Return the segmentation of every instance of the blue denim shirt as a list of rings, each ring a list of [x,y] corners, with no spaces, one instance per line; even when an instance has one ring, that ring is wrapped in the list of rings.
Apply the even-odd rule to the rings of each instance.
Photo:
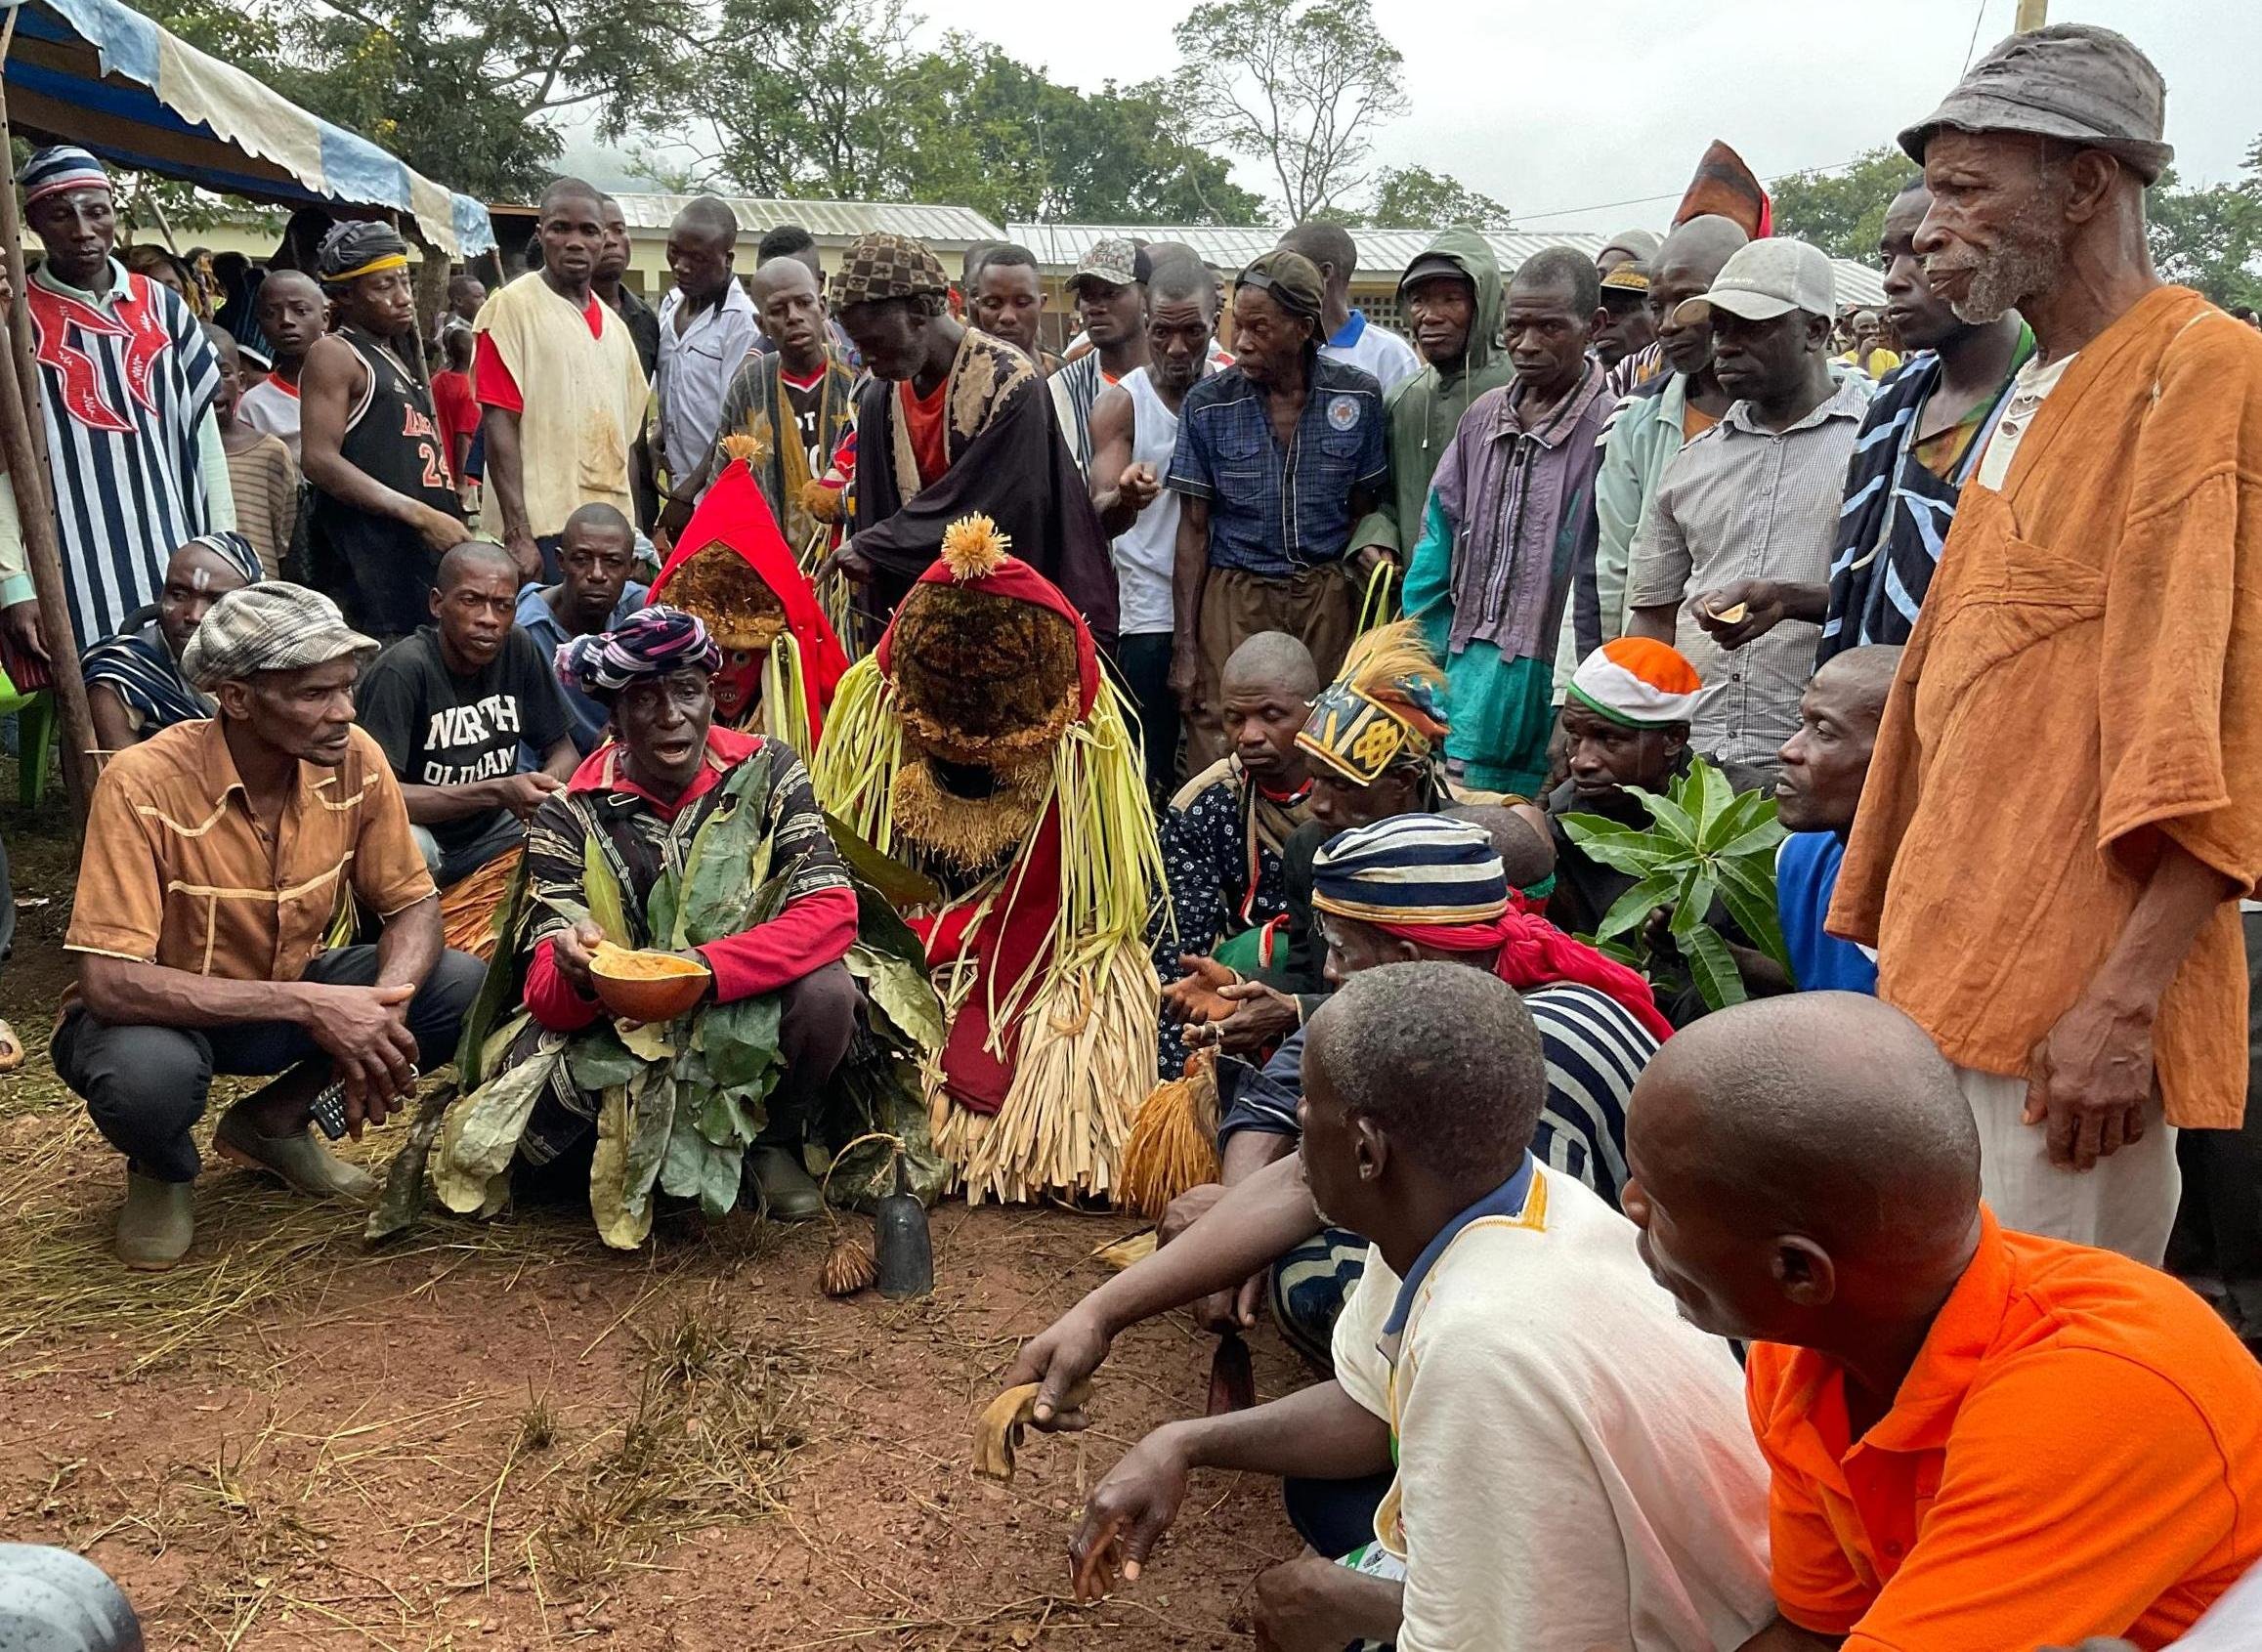
[[[1233,366],[1197,382],[1185,395],[1167,487],[1210,504],[1209,565],[1281,578],[1342,559],[1354,522],[1350,499],[1357,488],[1380,492],[1388,478],[1383,397],[1377,380],[1365,371],[1315,356],[1311,361],[1305,405],[1293,440],[1284,452],[1274,439],[1263,391]]]

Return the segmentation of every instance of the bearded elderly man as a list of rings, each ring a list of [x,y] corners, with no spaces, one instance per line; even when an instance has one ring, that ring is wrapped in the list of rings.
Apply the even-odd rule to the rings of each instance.
[[[1979,1122],[1985,1192],[2006,1226],[2102,1246],[2157,1264],[2179,1201],[2174,1127],[2237,1128],[2246,1104],[2247,989],[2236,904],[2262,876],[2262,339],[2190,290],[2161,284],[2148,255],[2144,192],[2168,161],[2161,77],[2132,43],[2105,29],[2064,24],[2012,38],[1982,59],[1939,109],[1900,137],[1922,163],[1933,202],[1913,239],[1932,283],[1973,323],[2018,310],[2036,337],[1960,505],[1891,697],[1829,918],[1831,931],[1880,948],[1879,995],[1911,1016],[1945,1051]]]
[[[52,1046],[57,1073],[86,1103],[97,1127],[127,1159],[127,1196],[117,1224],[117,1253],[130,1268],[169,1269],[193,1239],[192,1184],[201,1165],[192,1134],[215,1073],[280,1076],[228,1109],[213,1135],[221,1156],[272,1173],[306,1195],[363,1198],[374,1189],[367,1173],[335,1158],[308,1134],[311,1101],[331,1080],[342,1081],[347,1124],[381,1123],[410,1096],[417,1074],[448,1061],[483,972],[475,958],[443,949],[439,901],[389,766],[371,737],[354,725],[354,682],[375,649],[321,594],[277,580],[231,592],[214,605],[187,645],[180,666],[188,682],[217,701],[218,716],[173,726],[111,759],[92,796],[75,911],[65,943],[79,969]],[[344,902],[372,911],[383,927],[375,944],[328,948],[324,939]]]

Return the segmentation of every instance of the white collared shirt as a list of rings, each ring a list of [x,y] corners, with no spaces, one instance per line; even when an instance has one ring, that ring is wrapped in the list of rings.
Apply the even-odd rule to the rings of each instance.
[[[679,287],[668,290],[659,310],[660,338],[656,378],[661,437],[671,471],[679,476],[703,457],[716,436],[729,384],[759,336],[758,315],[744,285],[734,275],[717,302],[699,311],[679,333],[676,322],[685,302]]]

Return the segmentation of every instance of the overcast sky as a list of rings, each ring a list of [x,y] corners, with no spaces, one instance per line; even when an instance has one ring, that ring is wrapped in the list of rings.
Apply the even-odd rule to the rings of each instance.
[[[1412,111],[1376,135],[1377,164],[1421,164],[1452,175],[1508,205],[1519,225],[1607,232],[1633,224],[1662,228],[1704,145],[1716,136],[1731,143],[1762,177],[1847,161],[1930,110],[1960,74],[1977,25],[1979,52],[2009,31],[2017,0],[1682,0],[1677,7],[1569,0],[1372,0],[1382,29],[1402,53]],[[2262,128],[2255,65],[2262,61],[2262,7],[2253,0],[2054,0],[2051,18],[2118,27],[2153,57],[2169,85],[2167,133],[2186,182],[2229,179]],[[997,5],[994,0],[910,0],[934,34],[951,27],[998,40],[1016,56],[1082,89],[1162,73],[1175,63],[1170,27],[1192,1],[1104,6]],[[1238,181],[1270,196],[1275,187],[1259,168],[1240,166]]]

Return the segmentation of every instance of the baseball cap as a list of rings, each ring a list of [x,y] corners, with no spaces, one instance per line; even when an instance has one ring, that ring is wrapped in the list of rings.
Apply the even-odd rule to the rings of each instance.
[[[1284,311],[1315,320],[1321,314],[1324,286],[1318,268],[1304,255],[1278,247],[1250,262],[1236,277],[1236,285],[1248,285],[1268,293]]]
[[[1398,285],[1401,292],[1423,281],[1437,278],[1448,278],[1457,280],[1473,288],[1474,282],[1464,266],[1456,259],[1443,253],[1425,251],[1408,266]]]
[[[1600,277],[1600,284],[1604,293],[1617,292],[1637,296],[1645,295],[1650,285],[1650,275],[1647,264],[1639,260],[1629,260],[1616,266],[1607,274]]]
[[[1769,320],[1797,310],[1827,317],[1834,313],[1834,273],[1828,256],[1806,241],[1788,237],[1769,237],[1747,242],[1729,258],[1707,294],[1685,301],[1675,313],[1675,318],[1685,324],[1703,322],[1715,308],[1749,320]]]
[[[1111,236],[1095,240],[1085,254],[1070,278],[1070,286],[1088,275],[1119,287],[1145,281],[1150,274],[1145,252],[1130,238]]]

